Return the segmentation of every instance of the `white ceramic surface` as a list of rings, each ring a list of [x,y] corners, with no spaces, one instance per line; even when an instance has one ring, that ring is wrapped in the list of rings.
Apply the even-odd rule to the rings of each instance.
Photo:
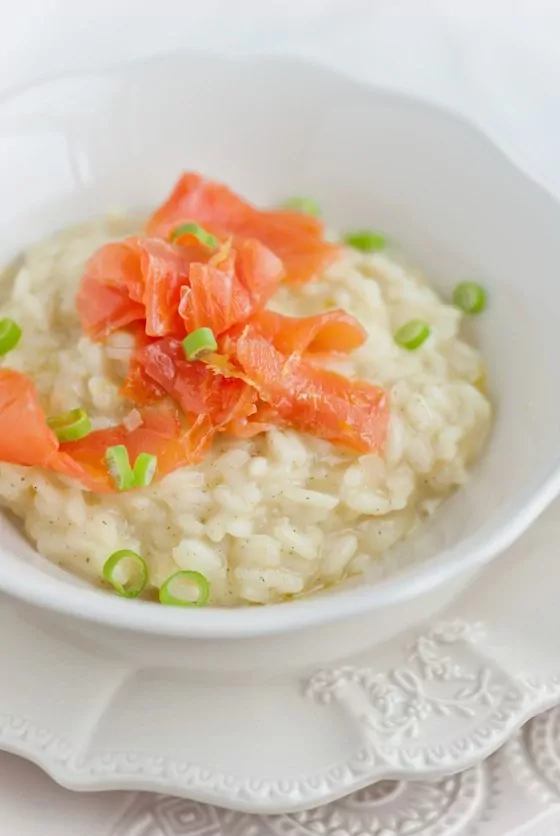
[[[560,831],[560,710],[556,709],[539,716],[529,723],[492,757],[459,775],[434,781],[426,780],[415,782],[383,781],[340,800],[310,811],[272,816],[246,814],[160,794],[116,792],[76,795],[56,786],[34,766],[7,754],[0,755],[0,804],[3,826],[8,836],[522,836],[557,836]]]
[[[549,384],[555,372],[558,284],[551,280],[560,259],[560,208],[473,129],[454,116],[414,100],[360,86],[336,74],[289,59],[234,61],[208,56],[176,56],[118,69],[55,80],[4,99],[0,108],[0,180],[11,200],[2,202],[0,258],[9,260],[25,245],[56,228],[113,206],[146,207],[161,198],[181,168],[195,168],[223,179],[259,202],[273,202],[295,192],[315,194],[333,226],[373,223],[398,242],[411,261],[424,267],[445,291],[464,275],[479,277],[490,287],[492,306],[476,334],[487,357],[497,400],[496,426],[489,450],[470,482],[420,535],[395,553],[396,577],[323,596],[265,609],[178,611],[142,602],[126,602],[78,583],[43,562],[5,521],[1,527],[0,589],[50,612],[51,627],[111,652],[115,659],[188,668],[230,682],[260,672],[261,677],[334,659],[381,643],[448,604],[496,554],[509,545],[551,501],[560,486],[560,389]],[[185,88],[185,78],[204,80]]]
[[[560,610],[556,604],[560,575],[557,545],[560,539],[560,505],[555,504],[516,545],[487,568],[477,582],[444,613],[365,653],[342,660],[336,667],[317,666],[305,674],[285,674],[285,660],[277,659],[275,674],[265,681],[210,682],[177,667],[126,664],[108,654],[100,654],[97,644],[73,645],[51,628],[43,613],[27,611],[5,599],[0,608],[0,748],[37,762],[60,784],[80,790],[141,789],[176,795],[237,810],[270,814],[304,809],[329,802],[382,779],[426,781],[471,767],[499,747],[528,718],[560,701]],[[541,768],[556,777],[558,768],[543,756]],[[450,786],[462,787],[461,779],[452,779]],[[472,780],[486,781],[477,771]]]

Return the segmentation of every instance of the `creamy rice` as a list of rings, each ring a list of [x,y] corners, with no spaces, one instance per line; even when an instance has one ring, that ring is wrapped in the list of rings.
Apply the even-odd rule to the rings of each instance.
[[[314,284],[280,288],[269,307],[291,315],[309,315],[337,306],[356,316],[369,333],[366,344],[333,366],[338,372],[380,383],[390,392],[391,414],[388,442],[384,456],[351,454],[329,443],[292,431],[276,430],[248,440],[220,437],[202,464],[183,468],[148,487],[121,494],[94,494],[60,476],[39,469],[0,464],[0,502],[22,519],[26,532],[43,555],[78,575],[99,583],[104,562],[117,549],[130,548],[140,553],[148,564],[152,590],[180,568],[201,571],[211,583],[211,604],[223,605],[271,602],[317,589],[359,572],[410,532],[468,477],[468,466],[479,453],[489,427],[491,410],[481,386],[484,374],[480,353],[458,337],[462,312],[444,303],[419,274],[409,271],[382,254],[366,255],[349,251]],[[81,332],[73,300],[85,261],[103,242],[132,232],[130,220],[112,218],[63,233],[29,251],[15,278],[5,278],[0,316],[12,316],[23,327],[23,338],[4,363],[32,376],[47,414],[58,414],[80,405],[88,411],[96,430],[128,418],[133,406],[117,395],[131,345],[127,334],[114,334],[107,345],[93,344]],[[407,352],[394,344],[394,330],[412,318],[426,319],[433,329],[429,339],[417,352]]]

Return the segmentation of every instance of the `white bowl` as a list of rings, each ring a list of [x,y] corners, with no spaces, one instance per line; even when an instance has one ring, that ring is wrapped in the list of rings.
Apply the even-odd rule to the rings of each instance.
[[[491,309],[477,324],[475,335],[487,360],[496,410],[493,439],[469,482],[416,537],[395,551],[395,563],[405,567],[384,582],[373,583],[366,575],[359,586],[267,608],[178,610],[140,601],[126,601],[79,583],[41,559],[6,519],[1,523],[0,589],[40,609],[73,636],[85,636],[115,653],[150,664],[186,665],[205,672],[263,672],[327,661],[384,640],[444,606],[493,558],[521,534],[560,490],[560,388],[557,383],[560,240],[560,206],[519,171],[481,134],[457,117],[425,103],[359,85],[329,71],[291,59],[236,61],[216,57],[183,55],[160,58],[105,71],[50,80],[13,93],[0,103],[1,261],[7,262],[26,246],[57,229],[115,206],[146,210],[164,197],[180,170],[194,169],[225,181],[257,202],[270,204],[293,193],[312,194],[319,200],[332,227],[374,224],[400,243],[409,260],[425,269],[445,292],[464,275],[478,277],[490,289]]]

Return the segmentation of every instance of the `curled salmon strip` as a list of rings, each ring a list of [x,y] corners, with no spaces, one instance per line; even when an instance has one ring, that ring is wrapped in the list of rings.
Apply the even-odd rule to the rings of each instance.
[[[207,263],[195,263],[190,267],[188,284],[182,287],[179,311],[187,333],[202,327],[209,327],[217,337],[235,324],[244,322],[263,307],[276,290],[284,274],[282,262],[257,240],[248,240],[240,243],[237,249],[226,243]]]
[[[19,465],[41,467],[81,481],[83,485],[97,492],[111,491],[115,489],[106,467],[105,456],[108,447],[122,443],[127,448],[132,464],[141,451],[157,455],[159,477],[186,464],[200,461],[207,451],[213,437],[213,428],[206,416],[201,416],[185,431],[181,426],[175,407],[163,406],[142,412],[142,424],[130,432],[122,425],[107,429],[95,431],[76,441],[60,444],[54,432],[48,427],[44,411],[39,403],[34,384],[25,374],[9,369],[0,369],[0,460]]]
[[[130,400],[137,406],[148,406],[156,403],[166,396],[165,390],[157,384],[155,380],[148,375],[145,370],[144,365],[138,355],[140,352],[135,352],[132,356],[129,364],[128,373],[119,391],[120,395]]]
[[[125,285],[111,284],[94,275],[86,273],[82,279],[76,299],[76,303],[83,331],[94,340],[101,340],[114,331],[120,330],[136,322],[145,320],[145,310],[144,306],[131,300],[128,290]]]
[[[305,282],[314,278],[330,265],[339,253],[338,246],[324,240],[322,223],[311,216],[292,211],[273,211],[259,210],[221,184],[207,179],[195,173],[185,173],[180,177],[168,198],[154,213],[148,221],[146,229],[149,236],[160,236],[166,239],[172,231],[183,223],[191,221],[198,223],[214,234],[225,236],[230,235],[244,239],[257,239],[276,255],[283,263],[286,270],[286,280],[290,282]]]
[[[172,396],[187,414],[207,414],[215,428],[240,437],[250,437],[274,427],[291,427],[329,441],[345,445],[361,453],[382,451],[386,440],[389,417],[389,400],[386,391],[370,382],[349,379],[337,373],[317,366],[297,353],[284,354],[252,323],[226,334],[220,341],[220,353],[206,358],[204,362],[191,363],[185,360],[180,343],[168,338],[149,345],[140,350],[138,357],[145,374]]]
[[[2,367],[0,371],[0,461],[26,466],[37,466],[58,472],[66,476],[89,480],[82,467],[67,454],[60,450],[60,444],[57,437],[47,424],[45,414],[39,402],[35,386],[29,377],[17,371]]]
[[[284,355],[253,326],[248,324],[230,346],[245,378],[251,380],[261,400],[270,405],[289,426],[320,438],[347,446],[362,453],[382,451],[386,439],[389,417],[389,399],[384,389],[365,381],[349,379],[335,372],[318,367],[296,354]]]
[[[137,406],[145,407],[150,406],[162,400],[166,394],[165,390],[157,384],[155,380],[147,375],[139,358],[140,349],[158,340],[147,336],[141,324],[135,324],[127,329],[128,333],[133,337],[134,347],[130,356],[127,375],[122,384],[119,393],[122,397],[129,399]]]
[[[225,427],[224,431],[234,436],[241,438],[252,438],[261,433],[275,429],[284,428],[289,426],[288,422],[269,404],[257,398],[255,406],[255,411],[249,415],[236,418],[228,423]]]
[[[110,491],[115,489],[107,470],[105,456],[108,446],[125,445],[132,465],[140,453],[148,453],[157,456],[157,477],[159,478],[185,465],[200,462],[209,448],[213,435],[213,428],[206,416],[200,416],[184,431],[175,407],[167,405],[162,405],[141,411],[142,424],[130,432],[123,424],[106,429],[94,431],[81,439],[61,445],[61,450],[73,460],[102,487],[96,489]]]
[[[264,310],[251,319],[251,325],[283,354],[315,354],[348,353],[363,345],[367,338],[367,331],[354,317],[342,310],[337,309],[320,314],[300,318],[287,316],[270,310]]]
[[[227,242],[215,253],[204,245],[180,246],[155,238],[132,237],[120,242],[112,242],[99,249],[87,264],[79,289],[76,302],[83,331],[93,339],[102,340],[113,331],[142,321],[146,335],[151,337],[178,336],[201,327],[210,327],[217,335],[237,323],[243,322],[263,307],[275,291],[284,274],[284,269],[278,258],[258,241],[242,241],[236,250]]]
[[[185,331],[178,312],[181,288],[188,283],[189,271],[192,263],[209,260],[209,251],[203,246],[181,247],[170,244],[160,239],[132,237],[119,242],[112,242],[100,248],[88,262],[78,292],[76,302],[82,328],[87,335],[96,340],[101,340],[111,332],[137,321],[145,321],[145,331],[147,335],[156,337]]]
[[[171,338],[165,338],[139,349],[136,358],[146,377],[153,381],[176,400],[187,416],[206,415],[214,428],[221,429],[231,422],[243,419],[254,412],[257,393],[254,388],[238,377],[226,376],[216,372],[205,363],[187,361],[180,342]]]

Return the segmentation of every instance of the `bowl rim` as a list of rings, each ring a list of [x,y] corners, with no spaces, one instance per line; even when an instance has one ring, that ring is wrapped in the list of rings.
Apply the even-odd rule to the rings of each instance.
[[[277,634],[334,623],[412,599],[430,591],[463,572],[478,569],[512,545],[560,493],[560,457],[536,487],[525,492],[508,514],[498,515],[490,537],[479,533],[462,542],[373,585],[342,589],[332,594],[317,594],[277,604],[231,608],[174,608],[139,600],[125,600],[95,587],[75,585],[44,573],[41,584],[30,584],[7,564],[0,560],[0,590],[32,606],[92,623],[155,635],[203,639],[251,638]],[[313,73],[346,80],[349,85],[378,98],[414,109],[430,111],[441,119],[451,121],[510,166],[511,173],[521,178],[557,211],[560,205],[546,187],[528,174],[480,128],[453,110],[418,96],[381,88],[314,61],[287,55],[263,56],[259,55],[237,56],[208,52],[174,51],[143,58],[110,63],[99,68],[44,75],[0,93],[0,108],[30,92],[66,81],[81,81],[165,65],[185,59],[240,64],[288,64],[304,73]]]

